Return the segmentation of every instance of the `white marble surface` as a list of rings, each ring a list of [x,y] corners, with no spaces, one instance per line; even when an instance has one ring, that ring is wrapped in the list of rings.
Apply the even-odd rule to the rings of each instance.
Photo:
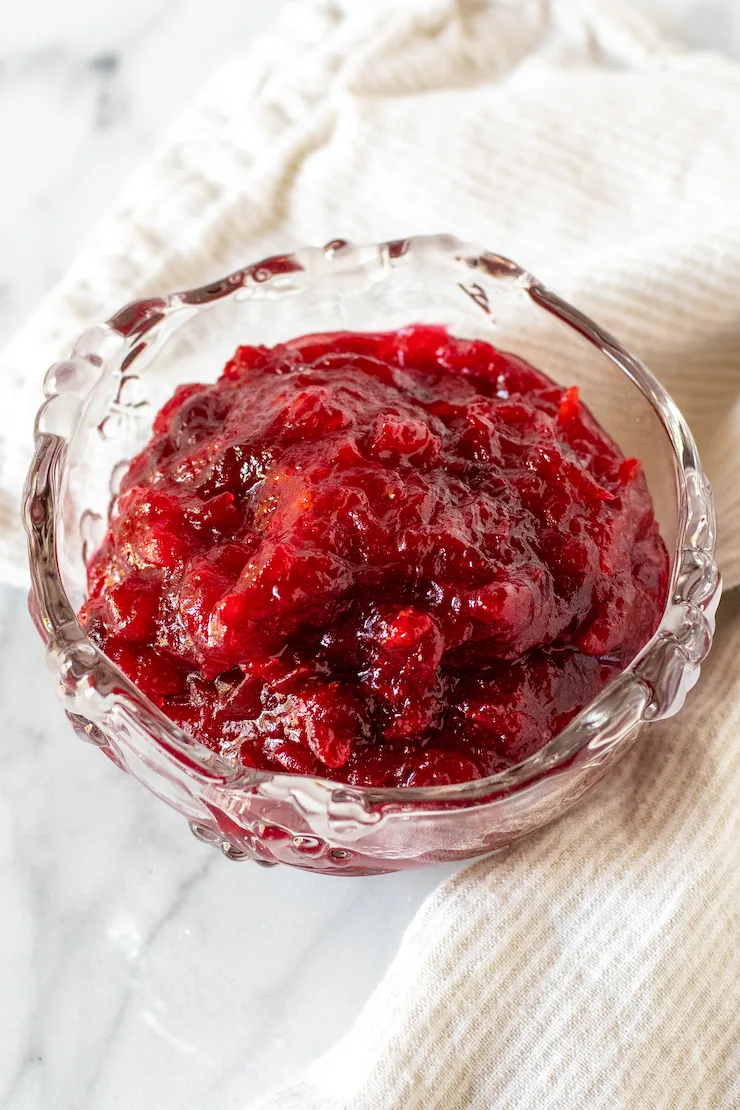
[[[298,1070],[335,1039],[353,1018],[393,955],[405,923],[444,870],[372,879],[332,879],[230,863],[191,838],[183,822],[74,737],[61,716],[21,594],[0,587],[0,1009],[0,1108],[6,1110],[228,1110],[246,1106],[255,1094]],[[223,56],[275,19],[283,0],[223,0],[204,17],[200,0],[134,0],[109,6],[88,0],[26,0],[6,7],[0,25],[0,341],[13,329],[60,273],[118,185]],[[641,0],[641,5],[690,43],[740,54],[740,0]]]
[[[247,863],[233,863],[191,837],[183,818],[168,810],[94,750],[79,742],[64,720],[45,669],[41,644],[27,616],[23,595],[0,588],[0,1063],[0,1106],[5,1110],[231,1110],[245,1107],[253,1095],[296,1071],[334,1041],[355,1015],[394,954],[402,930],[422,898],[450,868],[368,879],[332,879],[283,868],[263,869]]]

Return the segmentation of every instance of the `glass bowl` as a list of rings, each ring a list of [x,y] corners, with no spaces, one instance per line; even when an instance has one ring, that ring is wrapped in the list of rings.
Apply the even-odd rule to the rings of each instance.
[[[37,417],[35,455],[28,479],[24,506],[32,580],[30,603],[64,707],[75,731],[186,817],[194,834],[233,858],[286,864],[329,874],[364,875],[471,857],[498,849],[560,815],[589,791],[630,748],[645,725],[678,712],[710,647],[721,581],[713,558],[715,522],[712,499],[690,431],[672,400],[649,371],[608,334],[509,260],[444,235],[360,246],[341,241],[263,260],[202,288],[134,302],[80,337],[69,358],[52,366],[45,377],[46,400]],[[561,732],[538,752],[514,768],[470,784],[417,788],[359,788],[283,773],[260,772],[229,764],[170,722],[83,633],[75,615],[85,597],[85,561],[102,539],[107,515],[128,459],[148,440],[154,414],[181,381],[213,381],[238,344],[273,344],[308,332],[391,329],[417,322],[445,323],[456,336],[483,338],[530,361],[565,385],[577,384],[586,403],[626,453],[641,458],[671,558],[670,591],[660,627],[633,663]]]

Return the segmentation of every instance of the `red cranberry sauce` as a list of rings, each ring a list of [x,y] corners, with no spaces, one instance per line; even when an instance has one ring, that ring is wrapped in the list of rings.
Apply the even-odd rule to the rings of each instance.
[[[563,389],[526,363],[481,341],[455,339],[442,327],[418,326],[383,334],[337,333],[302,337],[273,348],[241,346],[215,385],[181,385],[155,419],[152,439],[129,466],[104,542],[89,564],[89,596],[80,620],[106,653],[171,719],[218,753],[252,767],[377,786],[421,786],[473,780],[517,763],[543,746],[634,657],[658,625],[667,589],[668,560],[640,463],[625,457],[580,401],[577,388]]]

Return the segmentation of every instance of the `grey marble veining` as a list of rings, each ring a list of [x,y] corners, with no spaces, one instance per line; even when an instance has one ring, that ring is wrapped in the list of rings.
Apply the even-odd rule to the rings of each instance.
[[[369,879],[333,879],[282,868],[268,869],[230,862],[192,838],[184,821],[120,772],[100,752],[80,742],[65,721],[44,666],[43,651],[19,592],[0,588],[0,998],[0,1106],[5,1110],[149,1110],[237,1110],[258,1092],[302,1067],[342,1034],[392,958],[401,932],[420,901],[451,868]]]
[[[183,822],[71,733],[56,700],[21,594],[0,587],[0,998],[0,1110],[237,1110],[260,1091],[294,1073],[335,1040],[352,1020],[393,956],[405,924],[444,869],[371,879],[331,880],[281,868],[268,870],[228,862],[191,838]],[[166,126],[222,59],[276,17],[283,0],[223,0],[205,16],[199,0],[134,0],[110,6],[95,0],[26,0],[2,13],[0,40],[0,342],[13,330],[60,274],[127,174],[149,153]],[[640,0],[643,8],[692,45],[740,54],[740,0]]]
[[[3,9],[0,31],[0,146],[3,170],[0,176],[0,343],[11,333],[64,271],[79,245],[136,165],[150,153],[165,128],[229,52],[245,47],[256,34],[276,19],[284,0],[223,0],[206,14],[198,0],[130,0],[125,4],[101,4],[86,0],[55,4],[48,0],[26,0]]]

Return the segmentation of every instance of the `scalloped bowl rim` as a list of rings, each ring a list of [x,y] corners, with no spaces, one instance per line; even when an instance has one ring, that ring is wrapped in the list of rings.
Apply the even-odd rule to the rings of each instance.
[[[32,580],[31,597],[37,609],[39,627],[59,674],[70,668],[77,686],[93,673],[92,664],[107,671],[117,695],[134,704],[149,726],[149,738],[190,771],[234,792],[268,781],[299,784],[308,780],[340,799],[349,798],[364,804],[482,800],[527,784],[575,756],[603,724],[599,712],[613,713],[616,694],[637,726],[674,713],[684,700],[661,706],[648,676],[660,646],[669,640],[686,653],[686,667],[697,671],[711,641],[713,619],[722,583],[713,557],[715,524],[711,491],[703,473],[694,439],[677,406],[657,378],[604,329],[542,285],[535,277],[508,258],[447,235],[413,237],[357,246],[344,240],[266,258],[206,284],[186,290],[129,302],[104,323],[82,333],[78,345],[95,330],[116,334],[129,342],[140,340],[161,321],[186,306],[201,307],[244,289],[251,296],[272,284],[278,288],[285,273],[305,271],[312,275],[356,261],[373,262],[388,270],[413,251],[438,252],[441,260],[469,269],[479,268],[490,276],[514,280],[538,306],[570,326],[615,363],[649,401],[666,432],[675,457],[679,514],[671,580],[664,612],[656,632],[632,662],[558,734],[525,761],[486,778],[446,786],[378,787],[348,785],[323,777],[304,776],[233,766],[172,722],[84,633],[66,594],[56,555],[58,514],[56,474],[63,466],[68,438],[41,430],[43,414],[59,395],[52,393],[40,408],[36,423],[36,451],[28,476],[24,500],[24,523],[28,536]],[[695,553],[704,572],[681,594],[676,592],[685,555]],[[685,651],[687,637],[695,632],[697,614],[709,639],[693,660]],[[43,585],[58,591],[61,613],[54,616],[43,602]],[[53,559],[40,559],[40,542],[52,547]],[[690,539],[690,529],[697,531],[697,513],[703,523],[700,540]],[[79,674],[80,660],[89,660],[88,674]],[[49,505],[44,502],[44,487],[50,484]]]

